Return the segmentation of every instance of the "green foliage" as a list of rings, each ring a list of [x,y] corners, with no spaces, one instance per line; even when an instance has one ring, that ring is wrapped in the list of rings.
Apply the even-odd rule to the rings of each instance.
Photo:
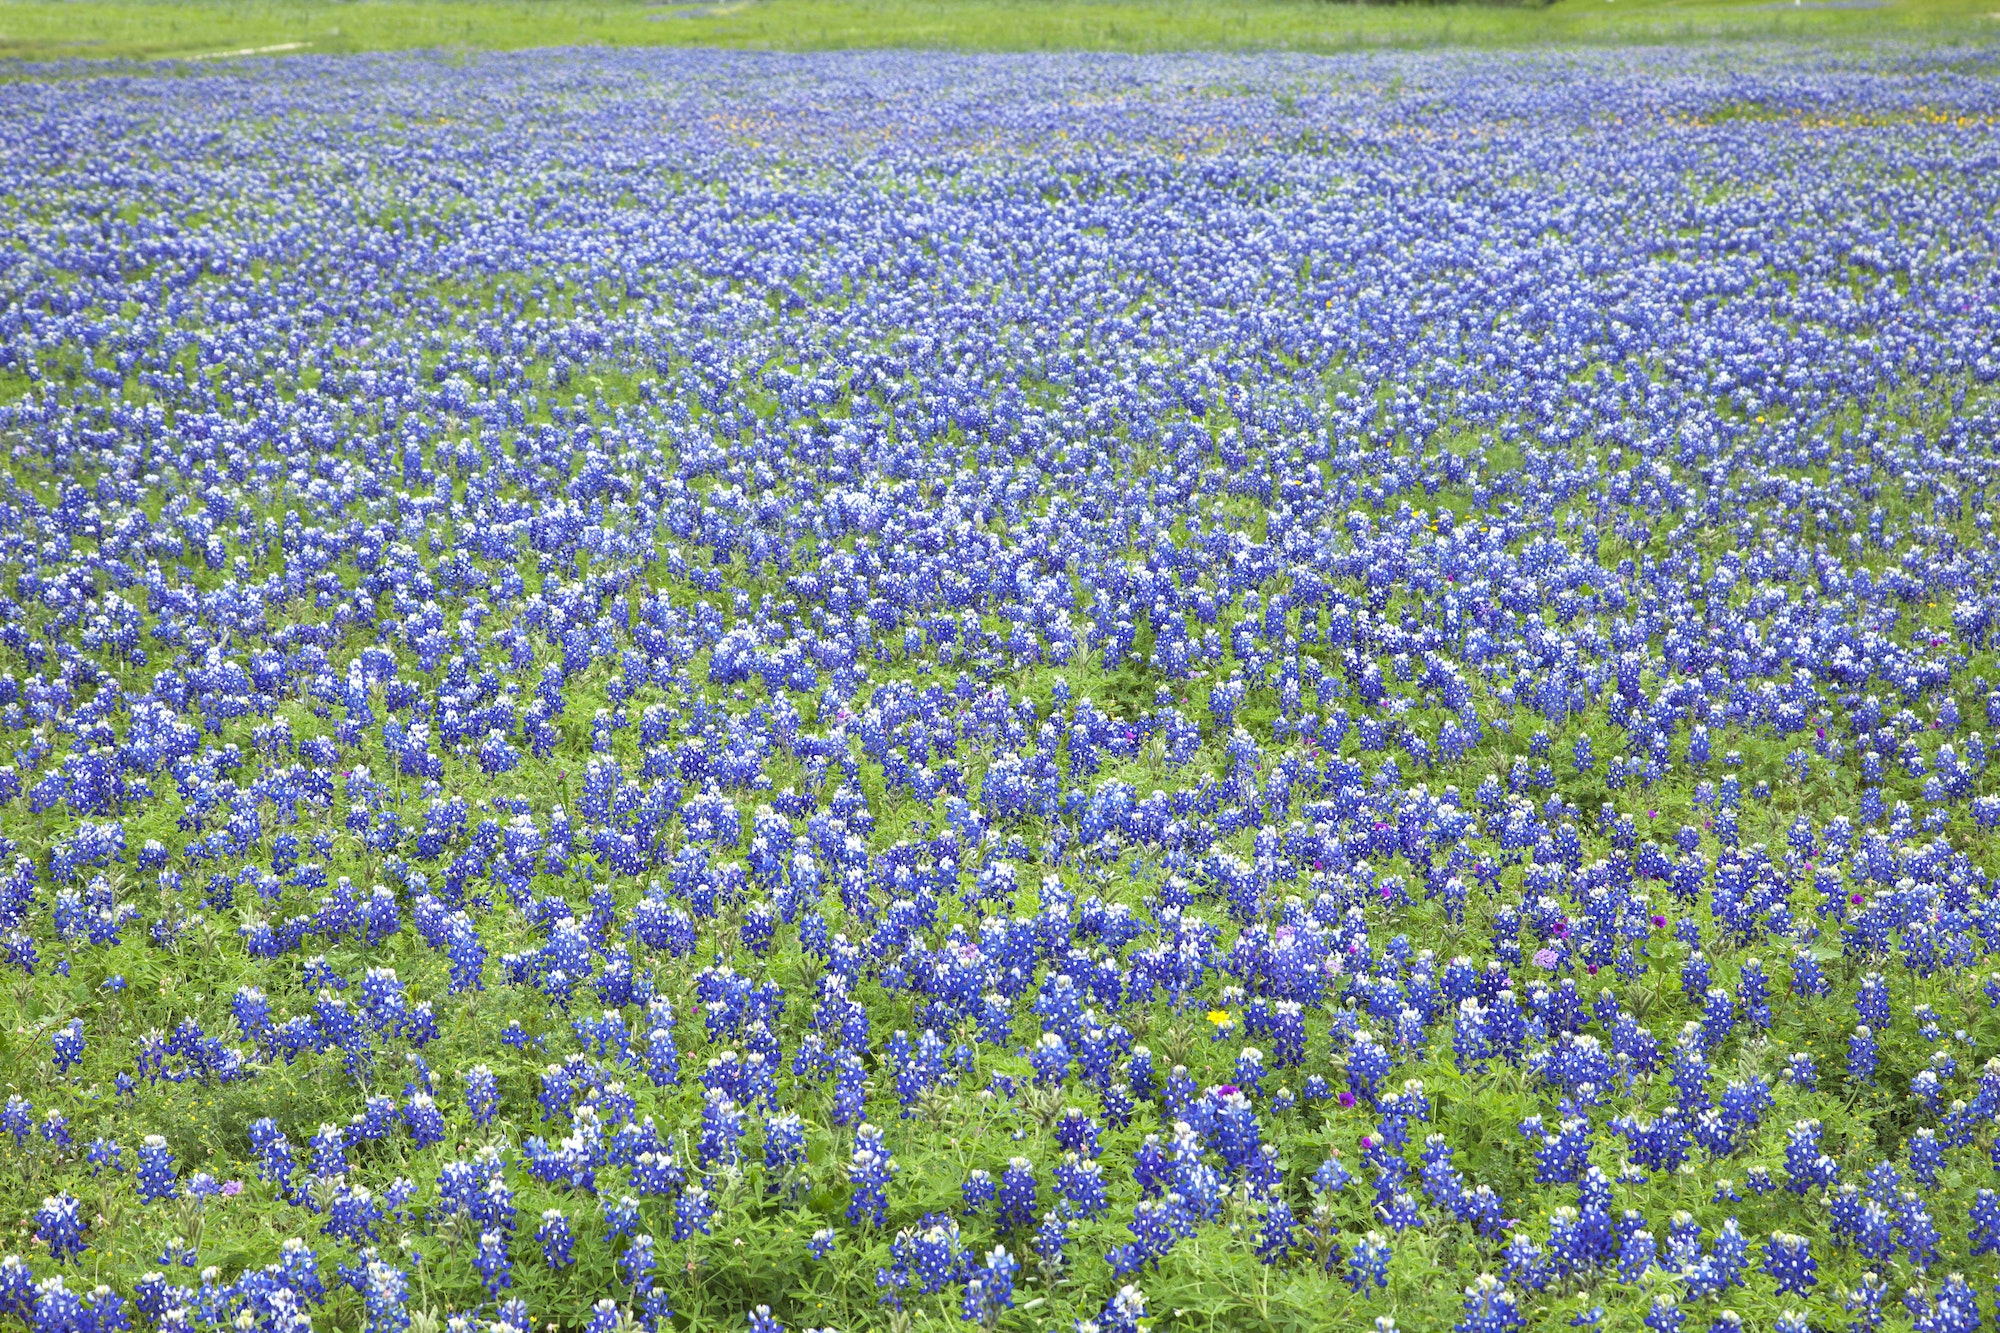
[[[1038,51],[1286,50],[1324,52],[1391,47],[1481,47],[1758,40],[1864,42],[1888,40],[1981,41],[1995,30],[1988,0],[1905,0],[1877,9],[1771,5],[1757,0],[1412,0],[1365,4],[1335,0],[743,0],[712,4],[656,5],[634,0],[215,0],[199,4],[179,0],[0,0],[0,59],[215,58],[244,54],[288,55],[427,48],[470,50],[589,45],[805,50],[896,48]]]

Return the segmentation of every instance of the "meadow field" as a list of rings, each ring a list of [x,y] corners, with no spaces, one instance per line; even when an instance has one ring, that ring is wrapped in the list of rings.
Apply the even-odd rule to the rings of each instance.
[[[396,40],[365,36],[393,6],[342,8],[342,41],[440,49],[334,54],[314,32],[335,10],[61,7],[107,59],[53,58],[53,6],[0,5],[22,59],[0,71],[0,1328],[407,1333],[999,1329],[1975,1333],[2000,1279],[2000,780],[2000,600],[1993,535],[2000,397],[1996,52],[1968,26],[1864,44],[1828,35],[1906,12],[1648,7],[1643,23],[1743,21],[1738,41],[1497,51],[719,51],[775,38],[776,1],[704,20],[601,9],[603,45],[508,51],[516,7],[438,7]],[[1332,45],[1448,26],[1498,44],[1574,9],[1204,10],[1227,47],[1233,11],[1335,24]],[[1120,10],[978,8],[1049,19],[969,44],[1038,46]],[[690,51],[616,44],[627,21],[702,43]],[[918,4],[869,14],[927,43]],[[282,55],[152,60],[311,40]]]

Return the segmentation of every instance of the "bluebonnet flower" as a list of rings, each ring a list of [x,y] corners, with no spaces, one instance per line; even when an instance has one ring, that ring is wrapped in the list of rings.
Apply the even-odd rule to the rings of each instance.
[[[491,1123],[500,1106],[500,1096],[493,1073],[487,1066],[480,1064],[469,1067],[463,1074],[466,1104],[475,1124],[483,1126]]]
[[[1036,1081],[1046,1083],[1061,1083],[1070,1060],[1070,1053],[1060,1033],[1044,1032],[1030,1051],[1030,1060],[1036,1072]]]
[[[1521,1125],[1522,1133],[1540,1141],[1536,1151],[1536,1177],[1539,1183],[1572,1183],[1579,1179],[1587,1165],[1591,1141],[1589,1122],[1581,1117],[1566,1117],[1554,1133],[1546,1133],[1539,1117],[1532,1117]]]
[[[407,1299],[408,1285],[406,1275],[395,1266],[378,1261],[369,1261],[366,1266],[362,1289],[365,1315],[364,1333],[401,1333],[408,1327]]]
[[[1856,1247],[1866,1259],[1877,1262],[1888,1259],[1898,1251],[1899,1244],[1895,1231],[1896,1214],[1892,1212],[1879,1201],[1871,1198],[1860,1206],[1859,1216],[1852,1225]]]
[[[81,1216],[79,1201],[66,1192],[45,1198],[34,1216],[37,1235],[49,1248],[50,1257],[60,1262],[82,1253],[86,1246],[84,1239],[85,1224]]]
[[[1355,1034],[1347,1059],[1347,1077],[1350,1090],[1359,1098],[1373,1105],[1382,1080],[1388,1076],[1392,1063],[1388,1053],[1366,1031]]]
[[[1465,1291],[1464,1316],[1455,1327],[1458,1333],[1515,1333],[1526,1326],[1515,1296],[1493,1274],[1482,1274]]]
[[[1681,989],[1688,1000],[1699,1003],[1712,986],[1712,975],[1707,956],[1699,949],[1692,950],[1682,966],[1680,978]]]
[[[402,1114],[410,1133],[413,1145],[420,1150],[443,1141],[447,1132],[442,1114],[428,1095],[418,1094],[403,1107]]]
[[[1859,1314],[1848,1326],[1854,1333],[1871,1333],[1881,1327],[1881,1308],[1886,1289],[1879,1275],[1872,1271],[1862,1273],[1859,1285],[1845,1292],[1843,1304],[1846,1311]]]
[[[1377,1205],[1377,1214],[1392,1232],[1398,1233],[1423,1225],[1414,1197],[1404,1191],[1395,1191]]]
[[[58,1072],[66,1072],[83,1059],[86,1045],[83,1025],[81,1019],[72,1019],[69,1023],[55,1032],[52,1037],[53,1057]]]
[[[638,1200],[624,1195],[616,1200],[606,1197],[600,1199],[600,1207],[608,1241],[614,1244],[620,1239],[636,1234],[640,1220]]]
[[[1273,1199],[1266,1206],[1257,1246],[1258,1257],[1265,1264],[1274,1264],[1282,1261],[1294,1247],[1294,1217],[1288,1204],[1283,1199]]]
[[[1067,1108],[1056,1123],[1056,1137],[1059,1145],[1067,1151],[1078,1153],[1086,1157],[1094,1158],[1099,1155],[1098,1128],[1089,1116],[1076,1107]]]
[[[708,1236],[708,1225],[716,1213],[716,1202],[705,1185],[691,1185],[674,1197],[674,1241],[684,1241],[697,1233]]]
[[[1003,1171],[997,1192],[998,1208],[995,1223],[997,1230],[1004,1232],[1027,1224],[1033,1220],[1036,1210],[1037,1185],[1031,1162],[1024,1157],[1011,1158]]]
[[[1968,1240],[1971,1254],[1976,1257],[1988,1253],[2000,1253],[2000,1195],[1989,1189],[1980,1189],[1971,1207]]]
[[[1946,1276],[1935,1297],[1925,1300],[1918,1288],[1913,1288],[1905,1295],[1905,1303],[1913,1317],[1914,1328],[1920,1333],[1977,1333],[1982,1321],[1977,1295],[1962,1275],[1954,1273]]]
[[[836,1124],[846,1124],[860,1119],[865,1091],[866,1069],[856,1054],[843,1049],[833,1057],[835,1084],[833,1118]]]
[[[1503,1250],[1501,1279],[1505,1282],[1521,1286],[1531,1291],[1542,1291],[1554,1278],[1554,1271],[1543,1248],[1531,1238],[1521,1232],[1514,1232]]]
[[[719,1090],[709,1089],[704,1101],[700,1134],[695,1147],[695,1159],[705,1168],[718,1164],[733,1165],[740,1159],[739,1143],[745,1129],[741,1109]]]
[[[1312,1184],[1315,1189],[1331,1194],[1340,1192],[1352,1179],[1337,1154],[1329,1156],[1313,1174]]]
[[[17,1094],[10,1094],[4,1108],[0,1110],[0,1129],[12,1134],[17,1146],[25,1143],[32,1130],[33,1120],[33,1107],[26,1099]]]
[[[1617,1272],[1620,1282],[1637,1283],[1657,1261],[1657,1249],[1651,1233],[1642,1229],[1629,1232],[1624,1236],[1617,1263]]]
[[[776,1175],[790,1168],[802,1165],[805,1159],[805,1143],[803,1122],[796,1114],[788,1112],[765,1116],[763,1123],[764,1135],[764,1169],[768,1174]]]
[[[1297,1066],[1305,1060],[1307,1039],[1302,1007],[1297,1001],[1281,1000],[1274,1006],[1268,1029],[1277,1066],[1281,1068]],[[1245,1081],[1239,1076],[1238,1083]]]
[[[562,1269],[574,1263],[572,1232],[566,1215],[557,1209],[544,1210],[541,1223],[535,1233],[535,1239],[541,1247],[545,1264],[552,1269]]]
[[[1807,1295],[1816,1282],[1817,1262],[1811,1253],[1809,1240],[1802,1236],[1784,1233],[1773,1233],[1766,1244],[1762,1270],[1774,1281],[1779,1294]]]
[[[1897,1235],[1912,1265],[1921,1270],[1927,1270],[1936,1259],[1936,1248],[1941,1238],[1922,1199],[1915,1192],[1903,1191],[1901,1197],[1896,1219]]]
[[[1815,1186],[1834,1186],[1838,1181],[1838,1165],[1821,1147],[1821,1126],[1818,1120],[1807,1120],[1794,1123],[1788,1131],[1785,1152],[1786,1189],[1802,1195]]]
[[[148,1135],[138,1149],[138,1163],[136,1176],[142,1202],[152,1202],[171,1199],[178,1195],[178,1186],[174,1158],[164,1138],[158,1135]]]
[[[1164,1200],[1142,1199],[1137,1202],[1127,1228],[1134,1238],[1131,1243],[1113,1248],[1106,1255],[1117,1275],[1134,1273],[1149,1264],[1155,1266],[1176,1244],[1185,1230],[1191,1229],[1191,1216],[1177,1197],[1170,1195]]]
[[[1378,1288],[1387,1286],[1387,1266],[1392,1254],[1387,1240],[1378,1233],[1370,1231],[1354,1247],[1350,1254],[1345,1280],[1354,1292],[1365,1295],[1371,1285]]]
[[[943,1215],[928,1214],[914,1227],[900,1232],[892,1246],[898,1282],[913,1284],[924,1294],[932,1294],[964,1276],[967,1260],[960,1244],[959,1230],[955,1220]]]
[[[1936,1131],[1927,1125],[1912,1131],[1908,1140],[1908,1159],[1910,1174],[1926,1189],[1935,1188],[1944,1165],[1944,1150],[1936,1135]]]
[[[384,1216],[383,1201],[365,1187],[356,1185],[343,1185],[336,1190],[327,1207],[327,1220],[322,1227],[323,1234],[362,1245],[377,1239],[377,1230]]]
[[[85,1155],[92,1165],[92,1176],[96,1175],[107,1166],[114,1171],[122,1170],[122,1147],[114,1140],[100,1137],[92,1141]],[[252,1147],[257,1147],[256,1128],[258,1123],[270,1123],[266,1120],[252,1123]]]
[[[988,1254],[983,1263],[970,1269],[966,1276],[962,1302],[962,1319],[979,1322],[989,1329],[997,1326],[1001,1312],[1013,1306],[1014,1280],[1020,1265],[1003,1246],[996,1246]]]
[[[632,1238],[618,1257],[617,1266],[620,1275],[635,1294],[642,1296],[652,1289],[655,1258],[655,1246],[651,1234],[640,1233]]]
[[[1670,1077],[1684,1107],[1696,1111],[1707,1108],[1711,1102],[1707,1087],[1711,1072],[1711,1066],[1700,1042],[1683,1033],[1682,1039],[1676,1044],[1671,1063]]]
[[[474,1267],[479,1273],[490,1298],[497,1298],[501,1290],[511,1285],[511,1260],[506,1232],[488,1230],[479,1234],[474,1255]]]
[[[1102,1168],[1097,1162],[1080,1159],[1075,1153],[1068,1153],[1055,1170],[1056,1185],[1063,1197],[1066,1206],[1073,1215],[1085,1219],[1095,1218],[1109,1209],[1109,1202],[1103,1180]],[[1008,1213],[1008,1206],[1003,1204],[1002,1213]],[[1032,1192],[1029,1196],[1032,1207]]]
[[[1863,977],[1853,1005],[1862,1024],[1872,1029],[1886,1028],[1891,1021],[1890,1000],[1887,985],[1883,977],[1878,973],[1870,972]]]
[[[865,1219],[874,1225],[881,1225],[887,1213],[886,1187],[898,1169],[882,1140],[880,1131],[873,1126],[865,1123],[858,1128],[848,1173],[854,1191],[846,1212],[850,1223],[858,1223]]]
[[[1044,1213],[1035,1234],[1033,1246],[1044,1279],[1052,1279],[1061,1272],[1065,1261],[1065,1252],[1068,1241],[1068,1219],[1059,1210],[1052,1210]]]
[[[1146,1302],[1144,1295],[1138,1288],[1128,1285],[1120,1288],[1108,1301],[1096,1320],[1090,1322],[1095,1324],[1097,1333],[1138,1333],[1141,1319],[1145,1316]],[[1079,1321],[1080,1333],[1083,1327],[1083,1321]]]
[[[1866,1024],[1855,1028],[1849,1040],[1848,1070],[1850,1081],[1873,1085],[1878,1057],[1878,1046],[1872,1031]]]

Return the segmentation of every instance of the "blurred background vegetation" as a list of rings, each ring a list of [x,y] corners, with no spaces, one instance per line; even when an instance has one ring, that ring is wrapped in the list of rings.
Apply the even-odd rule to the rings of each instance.
[[[1499,47],[1740,41],[1991,43],[2000,38],[2000,0],[1555,0],[1551,3],[1350,3],[1337,0],[732,0],[671,4],[626,0],[441,0],[426,4],[390,0],[156,0],[37,2],[0,1],[0,59],[212,59],[251,55],[325,54],[419,48],[498,49],[577,45],[711,47],[760,49],[927,48],[999,51],[1094,50],[1138,51],[1271,49],[1324,52],[1386,47]]]

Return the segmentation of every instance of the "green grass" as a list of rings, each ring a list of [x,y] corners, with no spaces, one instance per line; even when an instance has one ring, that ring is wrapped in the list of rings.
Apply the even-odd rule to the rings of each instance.
[[[201,57],[271,47],[316,54],[425,48],[494,49],[589,45],[804,50],[859,48],[938,48],[993,51],[1092,50],[1128,51],[1277,49],[1322,52],[1382,47],[1492,47],[1754,40],[1988,42],[2000,35],[1994,0],[1889,0],[1879,9],[1773,8],[1756,0],[1557,0],[1546,7],[1454,4],[1377,5],[1296,0],[757,0],[727,0],[707,6],[549,0],[536,3],[304,2],[247,0],[243,3],[18,3],[0,0],[0,59]]]

